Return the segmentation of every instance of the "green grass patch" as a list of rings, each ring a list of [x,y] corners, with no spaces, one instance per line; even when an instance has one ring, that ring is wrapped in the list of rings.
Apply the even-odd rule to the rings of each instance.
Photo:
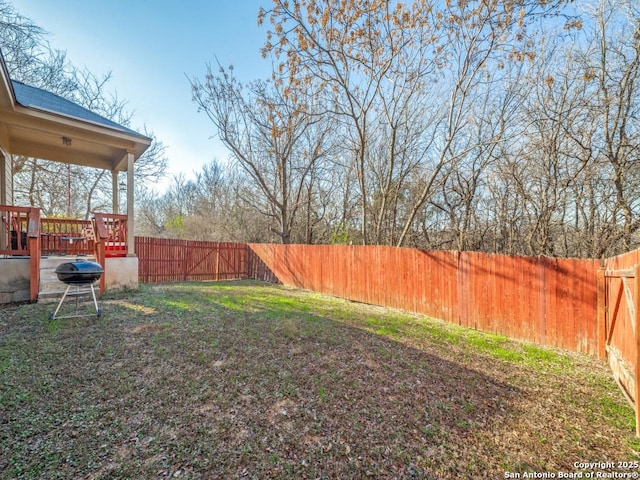
[[[181,301],[167,301],[165,302],[166,306],[179,311],[182,310],[191,310],[193,307],[194,303],[192,302],[188,302],[184,300],[179,300]]]
[[[414,342],[426,341],[444,345],[457,346],[474,354],[479,353],[487,355],[499,360],[526,365],[534,369],[547,370],[558,370],[569,365],[571,361],[566,357],[549,348],[524,343],[511,340],[503,336],[481,332],[431,319],[414,315],[398,313],[391,311],[387,313],[382,313],[359,320],[355,316],[355,323],[361,322],[366,329],[382,336]]]
[[[593,408],[607,419],[607,421],[621,428],[631,430],[635,430],[635,415],[633,410],[628,403],[617,397],[614,399],[609,396],[605,396],[603,395],[595,398],[593,402]]]
[[[396,323],[393,319],[383,318],[372,318],[370,317],[365,320],[365,324],[374,332],[379,335],[387,336],[392,337],[397,336],[401,330],[401,326]]]

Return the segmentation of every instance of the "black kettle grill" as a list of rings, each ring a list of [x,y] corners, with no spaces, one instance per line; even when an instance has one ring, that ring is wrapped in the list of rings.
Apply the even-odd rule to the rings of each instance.
[[[95,262],[85,260],[77,258],[76,261],[63,263],[56,268],[55,272],[59,280],[67,285],[66,289],[54,313],[50,315],[50,319],[63,318],[81,317],[90,315],[79,313],[78,297],[87,294],[91,292],[95,309],[95,313],[98,318],[102,315],[102,310],[98,307],[94,287],[94,283],[100,279],[104,271],[101,265]],[[67,296],[75,296],[75,312],[62,316],[57,316],[64,301]],[[75,287],[75,290],[70,293],[71,287]]]

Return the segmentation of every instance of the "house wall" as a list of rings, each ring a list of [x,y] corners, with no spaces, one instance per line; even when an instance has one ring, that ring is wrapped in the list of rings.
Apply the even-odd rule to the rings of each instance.
[[[5,259],[0,259],[0,303],[7,303],[28,301],[30,296],[30,262],[29,258],[9,258]]]

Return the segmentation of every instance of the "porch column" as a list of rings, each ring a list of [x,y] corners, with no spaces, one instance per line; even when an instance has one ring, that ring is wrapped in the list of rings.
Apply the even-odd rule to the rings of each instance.
[[[127,256],[135,256],[134,220],[134,153],[128,153],[127,156],[127,249],[128,247]]]
[[[8,157],[0,148],[0,205],[8,205],[12,203],[12,200],[9,195],[10,194],[9,183],[11,180],[10,162]],[[7,248],[8,236],[8,232],[1,228],[0,229],[0,250],[3,250]],[[2,223],[0,220],[0,227],[2,227]]]
[[[0,148],[0,204],[5,205],[10,205],[13,203],[12,186],[12,168],[10,156]]]
[[[112,213],[117,214],[119,213],[119,200],[118,177],[118,171],[114,170],[111,171],[112,177]]]

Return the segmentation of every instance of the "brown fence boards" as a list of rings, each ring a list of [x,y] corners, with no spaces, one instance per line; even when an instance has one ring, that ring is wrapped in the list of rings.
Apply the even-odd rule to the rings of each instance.
[[[136,237],[136,251],[139,258],[140,281],[145,283],[198,280],[223,280],[249,277],[307,289],[362,302],[398,308],[421,313],[465,326],[514,338],[591,354],[597,354],[597,274],[599,262],[594,260],[496,255],[477,252],[429,251],[381,246],[293,245],[222,243]],[[635,343],[627,338],[622,328],[616,341],[633,366]],[[640,253],[633,252],[625,259],[612,258],[611,268],[637,261]],[[606,292],[609,298],[614,294],[615,283],[608,282]],[[621,320],[628,323],[622,312]]]
[[[273,273],[284,284],[368,303],[398,308],[421,313],[469,327],[524,340],[591,354],[597,354],[597,273],[600,261],[594,260],[494,255],[478,252],[425,251],[412,249],[377,246],[347,246],[250,244],[250,249]]]
[[[139,280],[143,283],[152,283],[182,281],[220,280],[230,280],[248,277],[248,252],[245,244],[239,243],[215,242],[207,242],[146,237],[135,237],[135,249],[139,263]]]
[[[609,345],[610,349],[615,349],[625,363],[630,369],[635,370],[636,366],[636,351],[634,330],[626,303],[625,295],[623,290],[621,302],[618,308],[616,321],[612,336],[609,340]],[[607,259],[605,262],[605,272],[624,270],[631,269],[636,265],[640,264],[640,249],[632,252]],[[606,327],[609,331],[613,318],[613,312],[619,290],[622,286],[623,280],[620,276],[607,276],[606,287],[606,293],[608,308],[606,319]],[[627,280],[631,286],[633,283],[633,277]]]

